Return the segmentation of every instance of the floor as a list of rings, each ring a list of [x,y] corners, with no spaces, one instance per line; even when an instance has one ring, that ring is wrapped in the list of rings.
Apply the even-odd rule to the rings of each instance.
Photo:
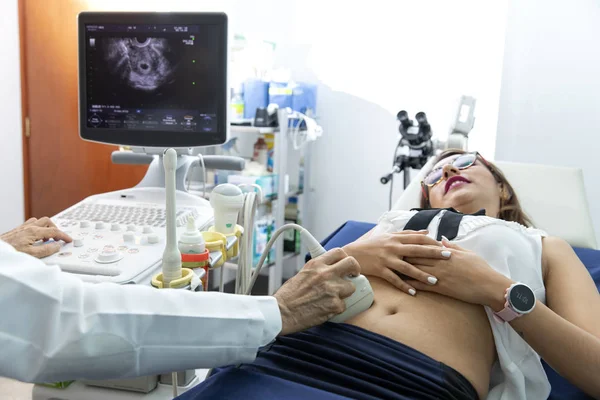
[[[0,400],[30,400],[32,397],[32,392],[33,384],[27,384],[15,381],[0,377]]]

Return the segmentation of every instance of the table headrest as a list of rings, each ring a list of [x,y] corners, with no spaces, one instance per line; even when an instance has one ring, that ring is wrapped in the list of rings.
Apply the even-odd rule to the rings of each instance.
[[[493,162],[504,174],[514,189],[526,214],[530,217],[535,227],[545,231],[550,235],[561,237],[574,247],[579,247],[597,249],[596,239],[585,190],[582,170],[578,168],[550,166],[524,163],[504,162]],[[411,182],[395,204],[394,209],[408,209],[419,207],[421,192],[420,183],[423,178],[430,170],[436,158],[432,158]]]

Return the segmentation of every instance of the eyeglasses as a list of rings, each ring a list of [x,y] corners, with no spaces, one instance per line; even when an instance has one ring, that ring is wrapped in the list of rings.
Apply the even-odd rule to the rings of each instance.
[[[460,170],[466,169],[472,166],[479,157],[486,166],[488,165],[486,161],[476,152],[472,153],[468,153],[461,155],[454,160],[451,164],[456,168]],[[434,169],[423,179],[422,184],[428,187],[432,187],[441,181],[443,177],[443,169],[444,165]]]

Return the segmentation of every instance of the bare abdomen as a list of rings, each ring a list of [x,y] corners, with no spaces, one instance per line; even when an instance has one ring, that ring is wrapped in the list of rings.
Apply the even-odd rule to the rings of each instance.
[[[387,282],[378,277],[368,277],[375,294],[375,302],[369,310],[348,321],[348,323],[388,337],[413,348],[455,369],[471,382],[482,399],[487,395],[491,370],[496,355],[493,335],[485,312],[482,306],[474,305],[436,294],[421,291],[414,297],[400,291]]]

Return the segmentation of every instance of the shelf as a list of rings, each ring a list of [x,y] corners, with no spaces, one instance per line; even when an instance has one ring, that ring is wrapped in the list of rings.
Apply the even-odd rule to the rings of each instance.
[[[278,158],[275,163],[273,173],[282,178],[288,173],[288,161],[289,145],[296,131],[298,122],[298,117],[291,118],[286,110],[280,109],[277,113],[277,119],[281,125],[277,127],[257,127],[250,124],[248,120],[238,121],[230,121],[230,132],[244,141],[250,141],[249,137],[258,137],[270,134],[275,134],[274,151]],[[305,193],[297,188],[280,191],[284,187],[277,185],[275,192],[261,202],[261,205],[272,205],[272,213],[277,227],[285,224],[285,204],[290,197],[303,195],[303,201],[298,201],[298,209],[303,215],[307,215],[306,209],[312,195],[308,189]],[[275,293],[282,283],[285,264],[299,264],[304,258],[303,254],[282,251],[282,243],[278,242],[275,255],[265,266],[268,277],[268,288],[267,292],[271,294]],[[307,146],[302,150],[305,159],[304,178],[304,188],[310,188],[311,162],[311,146]],[[305,129],[303,124],[301,130]]]
[[[298,196],[303,194],[303,190],[291,190],[286,193],[285,198],[288,199],[291,197]],[[263,204],[267,204],[275,200],[279,197],[275,194],[271,196],[270,195],[267,199],[266,197],[262,203]]]
[[[250,126],[234,125],[230,125],[230,131],[233,133],[238,133],[245,134],[249,133],[260,134],[272,134],[278,132],[279,128],[269,127],[258,127]]]

